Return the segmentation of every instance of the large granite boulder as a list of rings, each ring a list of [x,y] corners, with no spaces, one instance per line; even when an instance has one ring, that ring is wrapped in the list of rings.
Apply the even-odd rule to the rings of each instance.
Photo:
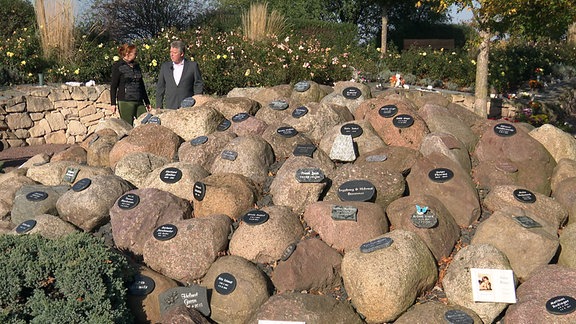
[[[35,181],[25,176],[27,170],[23,169],[17,169],[13,171],[6,174],[0,174],[0,219],[2,219],[9,214],[12,209],[13,204],[15,196],[17,191],[24,186],[29,185],[33,185],[37,184]]]
[[[565,266],[576,270],[576,221],[563,228],[560,234],[559,240],[560,244],[560,253],[558,259],[558,265]]]
[[[112,175],[112,170],[107,167],[98,167],[83,165],[70,161],[57,161],[38,165],[30,166],[27,170],[26,176],[31,179],[47,186],[70,185],[83,178],[90,178],[99,175]],[[73,175],[69,179],[68,175]],[[67,180],[72,180],[71,182]]]
[[[114,170],[114,174],[124,179],[132,184],[135,188],[141,188],[149,175],[154,170],[160,168],[170,162],[166,158],[145,152],[139,152],[130,154],[123,157],[116,163]]]
[[[237,135],[231,131],[218,131],[204,137],[202,136],[187,142],[183,142],[178,149],[178,153],[179,161],[188,163],[199,164],[207,170],[210,170],[213,163],[219,156],[219,154],[222,150],[233,138],[237,137]]]
[[[215,131],[218,125],[224,118],[221,113],[209,106],[209,102],[204,105],[196,107],[181,108],[176,110],[166,109],[157,115],[161,121],[161,125],[170,130],[185,141],[188,141],[202,135],[207,135]],[[147,124],[135,128],[130,135],[133,136],[134,131],[141,127],[150,126]]]
[[[542,144],[554,158],[556,162],[557,162],[564,158],[576,160],[576,139],[569,133],[565,132],[558,128],[550,124],[545,124],[527,133],[532,137]]]
[[[320,103],[327,104],[334,104],[347,107],[353,115],[355,111],[362,102],[372,97],[371,90],[368,85],[351,81],[342,81],[340,82],[336,82],[334,86],[334,91],[328,94],[321,99]]]
[[[560,159],[557,163],[556,167],[554,169],[550,180],[552,192],[556,191],[557,185],[564,180],[572,177],[576,177],[576,160],[574,160],[563,158],[565,159]]]
[[[461,166],[465,170],[470,173],[472,165],[469,152],[461,141],[452,135],[445,133],[432,132],[434,133],[427,134],[423,140],[420,149],[423,156],[428,156],[437,153],[445,156]]]
[[[13,229],[12,233],[15,234],[27,234],[25,235],[37,234],[45,238],[52,239],[58,239],[70,234],[78,231],[78,229],[73,225],[61,219],[60,217],[48,214],[41,214],[30,219],[35,221],[35,223],[28,224],[28,226],[22,224],[24,227],[19,228],[17,227]],[[24,230],[24,232],[20,231]]]
[[[557,184],[555,189],[552,193],[552,198],[562,206],[568,213],[568,224],[576,223],[576,177],[570,177],[561,182]]]
[[[368,151],[369,152],[385,147],[386,145],[382,140],[375,132],[371,125],[365,121],[356,121],[352,122],[348,122],[336,125],[327,131],[321,139],[320,141],[319,148],[328,154],[332,151],[338,137],[342,135],[351,135],[354,143],[354,149],[358,157],[364,157]]]
[[[421,154],[418,150],[397,146],[389,146],[381,148],[366,153],[365,157],[357,159],[354,163],[356,165],[360,168],[365,168],[369,167],[372,168],[376,167],[406,175],[409,173],[412,167],[421,156]]]
[[[290,115],[282,120],[282,122],[293,127],[316,143],[320,142],[321,139],[328,130],[337,125],[345,122],[352,121],[354,118],[348,109],[344,106],[329,104],[322,104],[314,102],[310,102],[303,106],[293,107]],[[296,113],[293,111],[299,109]],[[293,117],[295,113],[297,117]]]
[[[457,323],[480,324],[484,324],[481,318],[472,310],[456,305],[447,305],[438,301],[432,301],[428,302],[415,304],[397,319],[393,324],[418,324],[441,323]],[[451,322],[449,319],[453,320],[455,322]],[[463,322],[458,322],[459,319]]]
[[[182,162],[172,162],[164,165],[152,171],[142,183],[142,188],[154,188],[166,191],[184,199],[191,201],[193,196],[193,192],[194,184],[208,176],[209,172],[199,165]]]
[[[56,207],[57,200],[70,188],[67,186],[55,186],[33,185],[23,185],[15,194],[10,219],[13,224],[17,225],[38,215],[47,214],[58,216],[58,211]]]
[[[290,98],[292,102],[296,104],[301,105],[311,102],[318,102],[325,96],[330,92],[326,88],[322,86],[316,82],[312,81],[302,81],[295,84],[292,92]]]
[[[256,101],[247,97],[221,97],[201,105],[205,108],[210,108],[214,109],[222,114],[225,119],[231,120],[233,116],[234,116],[240,113],[246,113],[251,115],[255,115],[260,108],[260,104]]]
[[[62,161],[72,161],[81,164],[87,164],[87,152],[82,146],[78,145],[73,145],[62,151],[54,153],[54,154],[50,159],[51,162]]]
[[[178,286],[177,282],[150,269],[144,266],[138,266],[134,282],[131,283],[129,287],[127,299],[127,304],[135,318],[135,321],[139,323],[154,323],[161,322],[162,315],[160,311],[159,302],[159,296],[164,292],[170,289]],[[138,282],[143,277],[150,278],[154,283],[154,289],[149,293],[145,295],[131,293],[132,284],[138,284]]]
[[[262,134],[262,138],[270,144],[273,150],[276,159],[285,159],[291,156],[297,146],[304,144],[312,145],[314,143],[304,134],[299,132],[294,128],[285,124],[271,124],[266,128]]]
[[[418,114],[425,122],[431,132],[449,134],[463,143],[467,151],[472,152],[474,149],[479,139],[477,135],[473,131],[470,126],[464,123],[461,119],[454,115],[455,110],[461,110],[463,107],[453,107],[450,109],[444,106],[428,103],[426,103],[419,109]]]

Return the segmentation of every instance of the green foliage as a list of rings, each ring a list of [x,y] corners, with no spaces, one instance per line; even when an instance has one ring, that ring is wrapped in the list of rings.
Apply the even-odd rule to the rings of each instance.
[[[5,323],[128,323],[133,321],[125,301],[126,293],[125,284],[130,273],[126,259],[119,254],[111,251],[99,240],[88,234],[78,232],[57,240],[49,240],[37,235],[0,235],[0,270],[3,280],[0,281],[0,322]]]
[[[52,63],[43,58],[41,54],[41,49],[39,40],[33,28],[25,28],[14,30],[11,36],[4,38],[0,38],[0,85],[20,84],[22,83],[37,81],[37,73],[41,72]]]
[[[0,38],[11,38],[15,31],[25,28],[30,28],[36,25],[35,18],[34,8],[30,2],[25,0],[0,0],[0,16],[5,18],[0,20]]]

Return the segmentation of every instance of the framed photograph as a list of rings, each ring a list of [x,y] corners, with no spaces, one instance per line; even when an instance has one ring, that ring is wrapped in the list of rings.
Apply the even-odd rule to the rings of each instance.
[[[511,303],[516,303],[515,284],[512,270],[488,269],[473,268],[470,270],[471,276],[471,280],[473,295],[473,300],[476,302],[488,302]]]

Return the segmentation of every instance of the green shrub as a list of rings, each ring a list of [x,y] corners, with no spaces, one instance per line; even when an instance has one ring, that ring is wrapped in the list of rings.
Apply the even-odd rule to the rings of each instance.
[[[133,321],[125,301],[126,293],[125,285],[130,274],[126,259],[119,254],[111,251],[99,240],[88,234],[78,233],[56,240],[49,240],[37,235],[25,235],[21,236],[7,235],[0,236],[0,270],[2,279],[0,283],[0,322],[5,323],[128,323]]]
[[[5,18],[0,20],[0,38],[7,38],[12,37],[14,31],[20,30],[24,28],[30,28],[36,25],[34,7],[30,1],[22,0],[0,0],[0,16]]]

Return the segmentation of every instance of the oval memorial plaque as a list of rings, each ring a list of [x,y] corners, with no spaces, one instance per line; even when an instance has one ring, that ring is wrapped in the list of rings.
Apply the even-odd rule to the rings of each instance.
[[[227,150],[223,150],[221,154],[221,158],[227,160],[231,161],[235,161],[238,155],[239,154],[235,151]]]
[[[282,126],[284,127],[279,127],[276,132],[281,136],[286,138],[290,138],[295,136],[299,133],[298,132],[294,127],[290,126]]]
[[[393,118],[393,125],[398,128],[407,128],[413,125],[414,121],[413,117],[404,113]]]
[[[496,125],[495,125],[493,129],[496,135],[504,137],[507,137],[515,135],[517,131],[516,130],[515,126],[512,125],[507,123],[500,123]]]
[[[436,215],[429,211],[428,212],[420,213],[414,213],[411,217],[411,221],[414,226],[418,228],[430,229],[437,225],[438,221],[438,219]]]
[[[43,191],[34,191],[32,192],[31,192],[26,195],[26,199],[30,201],[40,201],[44,200],[48,197],[48,193],[47,193]]]
[[[325,176],[322,170],[318,168],[302,168],[297,170],[295,176],[296,180],[300,183],[319,183],[323,181],[325,177]]]
[[[91,179],[87,178],[83,178],[78,181],[72,186],[72,190],[75,192],[79,192],[84,190],[88,188],[91,184]]]
[[[190,141],[191,145],[194,146],[198,146],[204,144],[208,141],[208,137],[206,136],[198,136]]]
[[[265,223],[269,218],[269,214],[266,212],[262,210],[252,210],[244,215],[242,219],[246,224],[253,225],[259,225]]]
[[[388,247],[393,243],[393,239],[389,237],[382,237],[377,239],[364,243],[360,246],[360,251],[363,253],[370,253],[377,250]]]
[[[145,296],[151,293],[155,288],[155,281],[150,277],[138,274],[135,277],[133,282],[129,285],[128,290],[128,294],[136,296]]]
[[[148,123],[150,124],[154,124],[161,125],[161,121],[159,117],[157,116],[153,116],[149,119]]]
[[[379,154],[381,155],[371,155],[366,157],[365,161],[368,162],[382,162],[387,160],[387,155],[383,154]]]
[[[154,238],[161,241],[165,241],[169,240],[173,238],[177,235],[178,230],[176,226],[171,224],[165,224],[156,228],[153,233]]]
[[[306,115],[309,111],[307,107],[303,106],[299,107],[297,107],[292,113],[292,117],[295,118],[300,118]]]
[[[363,130],[361,126],[354,123],[347,123],[349,124],[344,124],[340,129],[340,133],[343,135],[349,135],[353,138],[357,138],[363,134]]]
[[[576,299],[570,296],[557,296],[550,299],[546,302],[546,310],[550,313],[556,315],[564,315],[572,313],[576,310]]]
[[[288,245],[288,246],[284,251],[281,257],[281,260],[284,261],[288,260],[295,250],[297,246],[297,244],[296,243],[292,243]]]
[[[231,125],[231,121],[227,119],[223,119],[219,124],[216,129],[218,130],[216,131],[226,131]]]
[[[131,209],[135,207],[139,204],[140,200],[139,196],[135,194],[131,193],[130,193],[123,195],[118,201],[118,207],[122,209],[127,210]]]
[[[23,222],[18,225],[15,230],[17,234],[23,234],[28,232],[34,228],[36,226],[37,222],[36,220],[32,219],[31,219]]]
[[[524,189],[517,189],[513,191],[513,193],[514,197],[519,201],[525,203],[534,203],[536,200],[536,196],[531,191]]]
[[[338,188],[338,197],[343,201],[364,201],[362,202],[370,201],[374,197],[376,190],[373,184],[366,180],[352,180],[344,183]]]
[[[163,182],[171,184],[177,183],[182,177],[182,171],[179,169],[174,167],[170,167],[162,170],[160,174],[160,178]]]
[[[435,182],[440,183],[446,182],[450,180],[454,177],[454,173],[450,169],[444,168],[438,168],[430,171],[428,174],[429,179]]]
[[[288,108],[289,104],[284,100],[273,100],[273,101],[269,103],[269,107],[274,110],[284,110]]]
[[[206,186],[203,182],[197,181],[199,182],[195,182],[193,188],[193,195],[196,200],[201,201],[204,199],[206,191]]]
[[[250,115],[248,113],[242,112],[233,116],[232,119],[233,122],[240,122],[244,121],[250,117]]]
[[[359,98],[362,94],[361,90],[359,88],[355,87],[347,87],[342,91],[342,95],[347,99],[355,99]]]
[[[310,83],[307,81],[299,81],[301,82],[297,82],[294,87],[294,90],[298,92],[303,92],[307,91],[310,87]]]
[[[395,105],[385,105],[379,109],[379,115],[385,118],[389,118],[393,117],[397,114],[398,110],[397,106]]]
[[[186,108],[193,107],[195,105],[196,101],[193,97],[188,97],[184,99],[183,99],[180,106],[182,107],[180,108]]]
[[[234,276],[232,274],[228,273],[221,273],[215,280],[214,284],[214,288],[219,294],[223,295],[227,295],[231,293],[235,290],[236,286],[236,280]]]
[[[460,310],[453,309],[445,312],[444,316],[446,320],[447,320],[449,324],[474,324],[474,320],[466,313]]]

